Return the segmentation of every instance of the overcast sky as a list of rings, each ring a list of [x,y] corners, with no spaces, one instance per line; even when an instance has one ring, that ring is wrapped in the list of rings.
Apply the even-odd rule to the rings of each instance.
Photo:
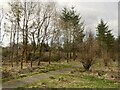
[[[90,29],[95,33],[97,25],[99,22],[101,18],[106,22],[108,23],[109,27],[110,30],[111,28],[113,33],[116,37],[118,34],[118,3],[116,2],[73,2],[75,3],[69,2],[64,3],[66,2],[62,3],[59,3],[59,5],[66,6],[70,6],[68,7],[74,6],[77,11],[77,12],[81,14],[83,20],[85,20],[86,29],[88,30]]]
[[[85,22],[86,28],[86,30],[90,30],[93,31],[94,35],[96,33],[96,29],[97,25],[100,21],[101,17],[106,23],[107,21],[107,25],[110,27],[108,28],[113,30],[112,31],[116,38],[118,35],[118,2],[79,2],[75,0],[71,0],[68,2],[63,2],[66,0],[61,0],[57,1],[57,3],[58,8],[60,8],[60,9],[64,7],[70,7],[74,6],[77,12],[81,14],[82,18],[82,20],[86,21]],[[6,11],[8,7],[7,6],[6,1],[7,3],[7,0],[5,0],[6,2],[5,1],[4,3],[0,1],[0,5],[1,5],[0,7],[2,7],[6,9]],[[5,38],[4,43],[8,41],[7,40],[9,39]],[[88,1],[90,0],[86,0]]]

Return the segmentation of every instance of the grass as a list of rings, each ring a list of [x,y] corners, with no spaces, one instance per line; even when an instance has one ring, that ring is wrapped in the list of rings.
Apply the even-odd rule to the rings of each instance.
[[[27,86],[25,87],[28,88],[118,88],[118,83],[116,83],[112,81],[104,79],[102,79],[92,76],[88,76],[80,74],[79,75],[77,74],[61,74],[63,75],[59,75],[52,77],[48,78],[50,79],[43,80],[33,85]]]
[[[22,74],[17,76],[14,76],[14,77],[8,77],[8,78],[4,78],[2,79],[2,82],[5,82],[10,80],[13,80],[13,79],[19,79],[19,78],[23,78],[28,76],[31,76],[29,74]],[[31,74],[32,75],[32,74]]]
[[[60,69],[71,67],[71,65],[70,64],[62,63],[63,64],[55,63],[51,63],[53,64],[49,64],[44,66],[42,66],[35,68],[39,70],[35,71],[23,74],[18,74],[14,76],[14,75],[6,78],[2,78],[2,82],[4,82],[15,79],[18,79],[30,76],[37,74],[44,73],[51,71],[54,71]],[[17,72],[16,71],[16,73],[17,73]]]
[[[114,88],[118,88],[118,83],[116,81],[109,79],[111,78],[107,78],[104,76],[109,74],[105,74],[110,72],[108,71],[110,70],[106,69],[105,68],[102,64],[100,65],[94,66],[94,68],[96,67],[96,69],[95,69],[94,70],[92,66],[91,69],[92,71],[84,72],[84,70],[82,66],[81,68],[82,64],[81,66],[79,62],[72,62],[68,64],[70,65],[75,69],[73,70],[67,74],[65,74],[53,76],[48,79],[40,81],[37,83],[32,85],[24,86],[27,88],[112,88],[114,90]],[[101,76],[98,76],[97,73],[99,72],[94,71],[96,72],[92,72],[95,70],[99,70],[97,71],[101,70],[102,72],[103,70],[107,71],[106,73]],[[73,66],[78,66],[78,64],[80,68],[75,67]],[[114,64],[114,69],[115,71],[116,67]],[[113,69],[113,65],[111,68]],[[103,68],[98,67],[100,66]]]
[[[109,81],[111,80],[97,78],[93,76],[85,76],[82,78],[88,81],[89,82],[87,82],[89,86],[89,87],[94,88],[118,88],[118,83],[117,83],[113,81]],[[88,86],[87,85],[87,87],[88,87]]]
[[[105,78],[104,76],[109,74],[110,76],[109,72],[112,72],[110,73],[114,74],[111,70],[107,69],[106,70],[104,66],[102,65],[104,64],[99,64],[98,62],[93,66],[91,67],[91,71],[89,72],[84,72],[84,70],[80,62],[76,61],[72,61],[68,63],[64,62],[59,62],[41,66],[37,68],[39,70],[37,71],[24,74],[20,74],[22,75],[17,77],[20,78],[27,77],[32,75],[41,73],[45,73],[49,71],[54,71],[59,69],[68,68],[70,67],[74,69],[74,70],[66,74],[64,74],[52,76],[48,79],[42,80],[37,83],[33,84],[34,85],[29,85],[22,87],[19,88],[118,88],[118,83],[115,82],[110,79]],[[112,71],[116,71],[117,64],[112,63],[114,64],[110,67],[109,68],[114,70]],[[105,74],[104,74],[101,76],[100,77],[97,75],[98,71],[101,73],[100,71],[106,71]],[[6,81],[8,81],[7,79]],[[103,68],[100,68],[101,67]]]

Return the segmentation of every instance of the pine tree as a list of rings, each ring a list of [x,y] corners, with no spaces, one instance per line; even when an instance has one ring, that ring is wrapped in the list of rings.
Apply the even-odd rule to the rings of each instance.
[[[113,34],[112,36],[111,30],[108,30],[106,36],[106,45],[108,50],[111,50],[113,48],[115,39],[114,38]]]
[[[84,34],[83,36],[84,26],[84,22],[81,22],[81,19],[80,14],[76,13],[76,10],[75,12],[74,7],[73,7],[70,9],[65,8],[62,10],[62,14],[60,18],[62,22],[62,24],[64,31],[64,48],[66,53],[67,51],[67,60],[68,58],[68,54],[69,52],[71,56],[71,50],[73,53],[73,58],[75,61],[76,55],[76,51],[79,50],[79,46],[83,40]]]
[[[108,29],[108,27],[107,23],[103,23],[105,22],[101,19],[101,23],[99,25],[98,23],[97,30],[97,39],[99,43],[100,48],[100,52],[103,59],[104,59],[104,63],[106,67],[108,63],[108,59],[109,61],[111,57],[110,52],[111,54],[111,50],[113,50],[114,44],[114,37],[111,32],[112,31]]]
[[[74,7],[72,7],[72,9],[70,11],[70,17],[71,27],[73,28],[72,33],[73,40],[72,41],[72,45],[71,49],[72,47],[73,56],[73,60],[77,59],[76,58],[76,51],[77,51],[81,48],[79,48],[82,42],[83,42],[84,34],[83,35],[84,27],[84,22],[81,22],[81,17],[79,13],[78,15],[74,9]]]
[[[66,53],[66,58],[68,63],[68,60],[69,56],[68,58],[69,51],[69,46],[68,48],[69,44],[69,40],[68,42],[69,38],[69,32],[68,34],[69,30],[69,26],[70,18],[69,10],[68,12],[67,8],[64,8],[62,11],[62,15],[60,17],[62,23],[61,24],[61,28],[63,29],[64,41],[64,49]]]
[[[103,47],[105,46],[106,34],[106,33],[108,29],[108,25],[107,27],[106,23],[104,23],[104,22],[101,18],[101,21],[99,25],[98,23],[97,30],[97,40],[99,41],[100,47],[104,48]]]
[[[113,47],[114,43],[114,37],[111,32],[112,31],[108,29],[108,27],[107,23],[103,23],[105,22],[101,19],[101,23],[99,25],[98,23],[97,30],[97,38],[100,44],[100,45],[103,49],[107,48],[105,49],[109,49]]]

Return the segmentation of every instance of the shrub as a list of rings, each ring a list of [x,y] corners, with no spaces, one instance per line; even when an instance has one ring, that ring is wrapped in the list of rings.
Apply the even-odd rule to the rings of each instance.
[[[11,72],[5,69],[6,70],[2,71],[2,78],[5,78],[12,77],[12,74],[10,73]]]
[[[94,58],[91,56],[93,55],[87,54],[86,55],[82,55],[81,62],[85,70],[86,71],[90,69],[90,68],[94,63]]]
[[[51,57],[51,60],[54,61],[58,61],[62,58],[60,56],[56,55],[55,55]]]
[[[96,40],[95,41],[94,37],[91,32],[90,32],[86,41],[86,42],[83,43],[81,55],[80,54],[81,58],[81,63],[82,63],[85,70],[89,70],[90,68],[94,63],[95,58],[97,57],[98,49],[98,44]]]

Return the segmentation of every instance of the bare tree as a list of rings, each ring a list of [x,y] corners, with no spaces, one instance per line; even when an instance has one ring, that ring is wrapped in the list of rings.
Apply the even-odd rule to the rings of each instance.
[[[16,28],[20,26],[17,25],[17,21],[19,23],[18,19],[19,20],[21,19],[17,16],[19,15],[19,17],[21,12],[19,10],[20,7],[18,5],[19,2],[11,2],[13,3],[9,3],[10,9],[11,10],[7,13],[6,14],[5,19],[6,17],[6,20],[10,21],[6,23],[3,25],[7,25],[7,23],[11,23],[10,26],[11,24],[10,28],[6,28],[9,29],[10,29],[10,42],[11,54],[11,58],[10,59],[12,63],[12,68],[13,66],[13,60],[15,57],[14,58],[15,50],[14,52],[15,48],[16,34],[16,32],[19,32],[19,28]],[[17,35],[17,44],[19,39],[19,37],[18,39],[19,35]],[[17,56],[18,58],[18,47],[17,49]],[[9,30],[5,30],[5,32],[9,32]],[[17,58],[15,59],[18,61]]]
[[[50,30],[50,24],[52,23],[51,19],[53,12],[54,7],[54,3],[50,2],[51,3],[46,3],[45,7],[44,8],[43,16],[42,21],[39,28],[38,29],[38,34],[36,35],[38,35],[37,39],[38,39],[37,43],[38,41],[39,51],[39,56],[43,56],[42,52],[43,50],[42,44],[46,42],[44,41],[48,38],[49,34],[50,31],[47,30]],[[38,66],[40,64],[40,60],[42,59],[39,59]],[[41,38],[40,35],[40,30],[41,32]],[[49,59],[50,61],[50,58]],[[50,62],[49,61],[49,63],[50,63]]]
[[[82,51],[79,56],[80,56],[81,60],[80,62],[82,63],[85,70],[89,70],[92,65],[93,65],[97,55],[98,46],[96,41],[92,33],[90,31],[88,34],[87,40],[83,43],[82,50]]]

